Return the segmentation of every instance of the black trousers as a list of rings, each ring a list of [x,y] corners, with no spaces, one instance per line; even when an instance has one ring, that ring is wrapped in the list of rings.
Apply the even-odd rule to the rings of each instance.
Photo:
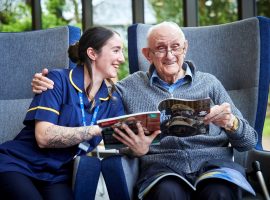
[[[0,173],[0,199],[3,200],[57,200],[62,199],[66,200],[70,200],[74,199],[71,187],[68,183],[62,183],[50,184],[44,181],[38,181],[31,178],[20,173],[14,172],[8,172],[4,173]]]
[[[222,180],[214,179],[210,179],[202,183],[198,186],[196,191],[193,190],[182,181],[177,178],[172,176],[168,176],[160,180],[148,193],[143,200],[237,200],[242,198],[241,190],[236,186],[228,182]]]

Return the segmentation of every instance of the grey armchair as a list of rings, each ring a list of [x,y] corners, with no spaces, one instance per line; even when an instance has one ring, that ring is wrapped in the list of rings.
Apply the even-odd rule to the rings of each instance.
[[[244,116],[256,130],[259,135],[259,140],[255,149],[249,152],[241,153],[235,151],[235,161],[243,165],[247,170],[247,174],[252,174],[252,169],[251,165],[254,160],[259,160],[261,164],[261,168],[266,181],[266,184],[270,190],[270,153],[262,150],[262,133],[267,105],[270,75],[270,19],[262,17],[254,17],[247,19],[221,25],[198,27],[184,27],[183,30],[189,43],[189,50],[186,59],[191,60],[198,66],[200,71],[204,71],[214,74],[223,84],[233,100]],[[102,172],[106,178],[106,182],[109,194],[111,200],[125,200],[134,198],[133,187],[139,172],[138,163],[139,159],[131,159],[124,156],[112,156],[103,160],[102,165]],[[147,31],[151,25],[141,24],[134,24],[129,27],[128,32],[129,55],[130,73],[140,70],[144,71],[148,70],[149,64],[142,54],[141,49],[146,46],[146,35]],[[255,176],[250,176],[250,182],[254,185],[257,194],[256,197],[245,196],[245,199],[262,199],[263,195],[260,187],[257,187],[258,181]]]
[[[57,68],[66,68],[76,66],[68,58],[67,50],[69,45],[74,43],[79,40],[81,33],[80,28],[69,26],[65,26],[43,30],[14,33],[0,33],[0,143],[14,138],[23,127],[22,123],[33,96],[30,85],[34,72],[40,72],[42,68],[47,67],[48,69]],[[97,180],[100,174],[100,161],[96,158],[83,156],[78,158],[75,162],[73,185],[75,197],[77,199],[94,199],[97,185]],[[92,171],[89,167],[93,167]],[[92,179],[90,177],[98,177]]]

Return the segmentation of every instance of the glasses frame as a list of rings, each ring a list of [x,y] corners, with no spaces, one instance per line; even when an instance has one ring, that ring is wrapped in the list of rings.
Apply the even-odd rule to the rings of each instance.
[[[179,47],[172,49],[173,48],[167,49],[169,48],[162,50],[156,50],[149,48],[150,49],[150,53],[151,51],[156,57],[161,58],[167,56],[169,52],[173,55],[176,56],[178,56],[184,54],[186,48],[185,46],[183,47],[184,46],[179,46]]]

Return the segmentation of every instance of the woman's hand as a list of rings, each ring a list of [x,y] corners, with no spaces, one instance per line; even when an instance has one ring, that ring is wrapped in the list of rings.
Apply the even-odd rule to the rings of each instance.
[[[142,125],[138,122],[137,121],[136,125],[138,129],[138,133],[136,134],[127,126],[129,125],[124,124],[120,127],[126,132],[124,132],[117,128],[114,128],[115,133],[113,135],[115,138],[127,146],[129,151],[131,151],[133,156],[141,156],[147,154],[148,150],[149,152],[149,147],[156,136],[162,132],[159,130],[154,131],[151,135],[146,136],[143,129]]]

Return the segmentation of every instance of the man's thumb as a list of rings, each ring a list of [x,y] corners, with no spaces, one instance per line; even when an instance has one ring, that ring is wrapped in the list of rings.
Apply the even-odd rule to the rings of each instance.
[[[154,131],[151,135],[151,136],[153,139],[162,132],[159,130],[156,131]]]

